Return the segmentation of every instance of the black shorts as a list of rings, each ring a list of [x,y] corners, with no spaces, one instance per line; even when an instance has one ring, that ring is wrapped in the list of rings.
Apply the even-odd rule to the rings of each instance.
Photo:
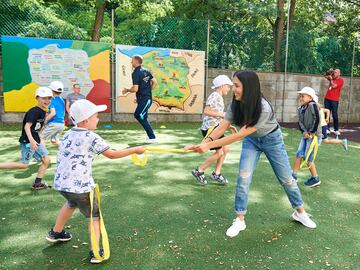
[[[90,203],[90,193],[82,193],[78,194],[78,193],[65,192],[61,191],[60,193],[67,199],[67,206],[70,208],[79,208],[80,211],[85,217],[90,218],[90,208],[91,210]],[[92,216],[96,221],[99,217],[99,211],[97,202],[96,198],[96,194],[94,191],[94,196],[93,207]]]
[[[201,129],[202,134],[204,138],[205,138],[205,137],[207,134],[208,130],[203,130]],[[218,147],[214,148],[209,149],[211,150],[218,150],[222,148],[223,147]],[[226,137],[224,135],[224,134],[217,139],[220,139]]]

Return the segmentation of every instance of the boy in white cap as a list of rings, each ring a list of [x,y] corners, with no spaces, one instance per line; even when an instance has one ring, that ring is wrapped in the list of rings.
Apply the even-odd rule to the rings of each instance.
[[[49,112],[46,117],[46,123],[45,128],[42,133],[41,136],[46,140],[50,139],[51,143],[52,143],[58,146],[59,144],[59,136],[63,131],[65,126],[64,122],[65,112],[65,100],[59,95],[63,92],[64,86],[60,81],[52,81],[49,86],[53,93],[53,97],[49,106]]]
[[[52,97],[52,91],[46,87],[39,87],[36,91],[35,95],[38,105],[27,111],[23,119],[21,135],[19,139],[21,150],[21,157],[19,162],[14,162],[0,163],[0,169],[24,169],[28,168],[30,160],[34,158],[39,162],[41,162],[39,169],[34,182],[32,185],[32,189],[40,190],[41,189],[48,189],[48,184],[41,182],[50,163],[50,158],[44,143],[41,139],[39,134],[43,127],[45,122],[46,113]]]
[[[314,137],[317,136],[319,144],[321,143],[322,133],[320,121],[320,116],[318,104],[317,105],[318,99],[314,89],[310,87],[305,87],[300,91],[298,91],[299,96],[299,100],[301,105],[298,110],[299,122],[299,128],[302,133],[302,137],[297,151],[296,156],[293,167],[293,176],[297,181],[297,173],[300,167],[302,160],[306,158],[309,149],[311,144]],[[312,176],[304,183],[305,186],[312,187],[318,186],[321,182],[317,172],[315,164],[313,160],[314,153],[311,153],[308,160],[308,165]]]
[[[213,81],[213,85],[211,88],[215,91],[211,93],[207,99],[206,104],[204,109],[204,113],[203,120],[201,128],[201,132],[204,138],[208,138],[212,140],[211,133],[214,128],[222,121],[225,115],[224,108],[225,107],[224,102],[223,96],[229,92],[230,88],[233,84],[231,80],[225,75],[218,75]],[[221,169],[228,151],[228,147],[223,145],[222,147],[211,149],[217,151],[208,158],[196,169],[192,170],[192,174],[197,180],[201,185],[206,185],[207,183],[204,173],[207,168],[216,161],[216,165],[215,169],[212,173],[211,178],[221,184],[226,185],[228,181],[221,173]],[[232,126],[230,130],[233,132],[236,132],[236,128]],[[225,136],[223,135],[221,138]]]
[[[106,110],[107,106],[102,104],[98,106],[87,100],[83,99],[75,102],[70,108],[70,115],[76,126],[65,133],[63,139],[60,144],[57,159],[57,164],[54,179],[54,189],[60,192],[66,198],[67,202],[63,205],[57,218],[55,226],[49,231],[46,238],[49,242],[68,241],[72,238],[71,234],[63,230],[66,223],[73,213],[75,208],[79,208],[80,212],[89,219],[90,215],[90,202],[89,193],[95,188],[95,184],[92,174],[92,161],[97,155],[101,154],[110,159],[121,158],[135,153],[142,154],[146,149],[142,146],[129,148],[121,150],[112,150],[110,147],[100,136],[93,132],[96,128],[99,121],[98,112]],[[97,241],[99,242],[100,236],[99,211],[95,196],[94,195],[93,209],[92,213],[93,223]],[[94,256],[94,252],[90,251],[90,263],[101,263]],[[100,255],[103,256],[103,251],[99,250]]]

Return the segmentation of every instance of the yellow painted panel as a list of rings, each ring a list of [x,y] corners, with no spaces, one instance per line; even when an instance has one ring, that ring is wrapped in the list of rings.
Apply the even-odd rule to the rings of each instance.
[[[101,79],[109,83],[110,83],[110,62],[109,64],[110,58],[110,50],[106,50],[94,56],[90,57],[90,66],[89,71],[91,80],[93,81]]]
[[[31,107],[37,106],[37,102],[35,98],[35,91],[40,86],[33,82],[30,83],[24,86],[19,90],[13,90],[5,92],[4,93],[4,111],[7,112],[24,112],[28,111]]]

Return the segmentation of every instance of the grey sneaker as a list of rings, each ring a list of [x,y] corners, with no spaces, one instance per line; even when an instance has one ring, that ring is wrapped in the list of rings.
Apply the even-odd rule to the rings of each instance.
[[[217,174],[214,173],[216,172],[212,172],[211,178],[215,181],[219,182],[220,184],[224,185],[228,184],[228,180],[221,174],[217,175]]]
[[[348,148],[348,143],[347,139],[343,139],[342,141],[342,145],[345,151],[346,150],[347,152]]]
[[[207,181],[205,177],[204,172],[199,172],[198,169],[194,169],[193,171],[192,169],[192,174],[197,180],[201,185],[207,185]]]

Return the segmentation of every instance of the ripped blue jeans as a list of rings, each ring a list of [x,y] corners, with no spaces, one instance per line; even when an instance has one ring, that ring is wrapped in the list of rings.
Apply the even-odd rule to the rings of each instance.
[[[236,214],[246,214],[248,202],[248,196],[254,170],[262,152],[264,152],[280,184],[282,185],[293,208],[297,209],[303,207],[303,202],[299,188],[292,176],[292,172],[280,129],[279,129],[263,137],[255,137],[249,136],[244,138],[242,145],[242,150],[240,159],[239,170],[235,194],[235,208]]]

